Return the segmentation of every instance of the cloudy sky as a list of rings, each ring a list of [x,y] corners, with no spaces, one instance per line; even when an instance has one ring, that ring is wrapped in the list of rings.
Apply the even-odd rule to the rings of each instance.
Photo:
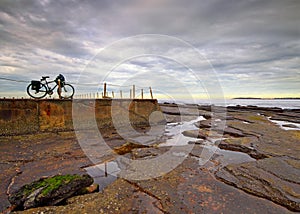
[[[73,83],[78,94],[88,92],[93,93],[102,90],[99,84],[106,82],[111,83],[109,90],[123,90],[125,94],[131,84],[135,84],[138,89],[152,87],[157,96],[169,98],[190,96],[208,98],[215,92],[213,87],[220,89],[225,98],[240,97],[300,97],[300,0],[209,0],[193,0],[189,1],[175,0],[121,0],[117,1],[103,0],[96,1],[80,0],[38,0],[0,0],[0,78],[19,80],[26,82],[14,82],[0,79],[0,96],[26,96],[25,88],[31,79],[38,79],[43,75],[49,75],[52,79],[60,73],[64,74],[67,80]]]

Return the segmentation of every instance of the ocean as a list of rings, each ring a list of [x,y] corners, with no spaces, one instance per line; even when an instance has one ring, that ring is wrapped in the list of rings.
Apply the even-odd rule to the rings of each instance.
[[[161,103],[165,102],[181,104],[191,104],[208,105],[215,104],[213,105],[237,106],[235,105],[247,106],[249,105],[261,107],[276,107],[284,109],[300,109],[300,99],[228,99],[223,101],[217,100],[208,100],[204,99],[190,100],[184,100],[180,99],[182,100],[158,100],[160,104]]]
[[[300,109],[300,99],[296,100],[298,99],[232,99],[230,100],[226,100],[227,106],[239,105],[243,106],[252,105],[262,107],[277,107],[285,109]]]

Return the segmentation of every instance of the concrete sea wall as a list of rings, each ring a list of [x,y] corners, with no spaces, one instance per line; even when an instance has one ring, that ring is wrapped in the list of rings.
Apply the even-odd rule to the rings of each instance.
[[[117,121],[119,127],[120,125],[129,126],[128,121],[133,126],[143,126],[148,125],[149,117],[153,112],[160,110],[157,100],[149,99],[133,99],[100,99],[94,100],[90,99],[64,100],[45,99],[41,100],[23,99],[0,99],[0,135],[11,135],[28,134],[42,132],[63,131],[74,130],[73,122],[74,119],[81,124],[75,128],[81,127],[87,129],[91,127],[91,122],[96,121],[98,128],[113,128],[116,121]]]

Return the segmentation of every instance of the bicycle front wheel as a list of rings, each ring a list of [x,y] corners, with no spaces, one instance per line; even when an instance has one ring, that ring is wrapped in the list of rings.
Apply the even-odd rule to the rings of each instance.
[[[47,89],[45,85],[43,84],[42,83],[40,89],[32,89],[32,84],[29,84],[27,88],[27,92],[29,96],[36,99],[40,99],[46,96],[47,94]]]
[[[59,95],[60,93],[61,98],[66,99],[72,99],[75,91],[73,86],[69,84],[64,84],[61,88],[60,90],[58,87],[57,92]]]

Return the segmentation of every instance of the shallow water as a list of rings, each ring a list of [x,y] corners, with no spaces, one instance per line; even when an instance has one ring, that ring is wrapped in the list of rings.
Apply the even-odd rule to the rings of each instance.
[[[256,161],[257,160],[253,158],[248,155],[248,154],[240,152],[234,151],[225,150],[221,149],[218,149],[216,152],[217,155],[219,155],[221,156],[216,159],[220,160],[221,164],[223,165],[234,164],[238,164],[246,162]]]
[[[300,130],[300,125],[299,123],[295,123],[287,121],[272,120],[269,118],[268,118],[270,121],[276,124],[281,128],[285,130]],[[283,125],[293,125],[297,127],[287,127]]]
[[[199,121],[205,120],[206,119],[202,116],[200,116],[195,119],[190,121],[177,123],[169,123],[166,125],[165,134],[165,135],[170,138],[166,140],[167,141],[159,145],[160,147],[165,146],[178,146],[187,145],[189,141],[194,141],[197,139],[190,137],[185,136],[181,133],[184,131],[191,130],[196,130],[200,129],[198,128],[193,124]]]
[[[208,160],[212,158],[213,155],[217,155],[216,161],[217,159],[222,166],[235,163],[235,164],[240,163],[255,161],[256,160],[248,155],[248,154],[240,152],[224,150],[217,147],[216,143],[218,140],[222,140],[222,138],[215,139],[211,139],[210,141],[203,141],[203,147],[205,150],[201,153],[200,157],[193,157],[199,161],[199,165],[204,165]],[[166,127],[166,131],[165,135],[171,137],[164,143],[160,144],[160,147],[167,146],[177,146],[188,145],[189,142],[200,140],[192,137],[187,137],[182,134],[183,131],[194,130],[199,130],[199,128],[194,125],[194,123],[206,119],[201,116],[196,119],[191,121],[178,123],[169,123]]]
[[[89,175],[93,178],[95,183],[99,185],[99,190],[100,192],[107,186],[117,179],[117,173],[119,173],[120,169],[117,163],[113,161],[93,166],[85,168],[85,169]]]

